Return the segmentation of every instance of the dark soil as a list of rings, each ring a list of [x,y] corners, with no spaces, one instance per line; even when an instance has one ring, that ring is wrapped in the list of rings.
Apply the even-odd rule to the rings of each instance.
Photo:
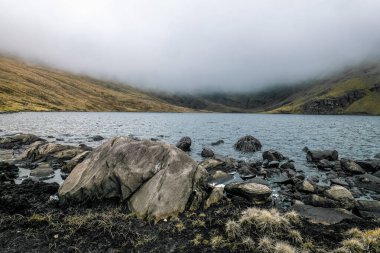
[[[0,252],[216,252],[237,252],[248,251],[238,242],[228,239],[225,230],[225,225],[228,220],[236,220],[246,207],[244,204],[234,204],[229,200],[225,200],[218,205],[208,209],[194,212],[188,211],[178,217],[156,223],[139,219],[130,214],[125,204],[114,201],[73,206],[60,206],[58,202],[49,200],[50,196],[58,191],[58,184],[36,183],[29,180],[20,185],[5,183],[0,183]],[[316,225],[305,222],[297,228],[303,236],[313,243],[315,249],[321,248],[330,249],[337,247],[339,242],[343,240],[342,233],[352,227],[358,227],[362,229],[368,229],[380,226],[379,222],[369,221],[350,221],[331,226]],[[222,238],[221,242],[214,239]]]

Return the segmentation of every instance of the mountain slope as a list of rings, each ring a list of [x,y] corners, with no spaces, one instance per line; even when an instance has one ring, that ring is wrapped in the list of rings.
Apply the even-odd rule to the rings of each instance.
[[[182,95],[156,94],[156,95],[172,104],[202,110],[206,110],[224,112],[254,112],[277,113],[310,114],[361,114],[380,115],[380,63],[372,63],[363,65],[343,71],[319,80],[312,80],[299,84],[272,87],[261,91],[242,94],[217,93],[190,95]]]
[[[41,67],[31,66],[16,60],[2,57],[0,57],[0,112],[25,111],[129,111],[184,112],[192,110],[179,106],[172,105],[167,102],[143,92],[128,86],[115,84],[110,82],[105,82],[87,77],[73,75],[66,73]]]
[[[292,113],[315,114],[363,114],[380,115],[380,64],[369,64],[350,69],[338,74],[333,75],[323,80],[316,81],[310,85],[308,89],[297,92],[293,94],[283,101],[283,105],[277,107],[268,111],[272,113]]]

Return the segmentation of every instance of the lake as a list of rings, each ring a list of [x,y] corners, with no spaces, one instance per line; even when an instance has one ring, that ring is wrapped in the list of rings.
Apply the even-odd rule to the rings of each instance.
[[[295,115],[244,114],[210,113],[160,113],[76,112],[25,112],[12,114],[0,114],[0,135],[16,133],[32,133],[52,141],[61,143],[73,144],[84,143],[94,148],[102,143],[89,140],[91,136],[100,135],[107,139],[114,136],[125,135],[131,135],[142,138],[154,138],[174,144],[183,136],[190,136],[193,142],[190,154],[193,158],[199,161],[202,159],[200,155],[203,146],[208,146],[221,138],[225,143],[218,146],[211,146],[215,153],[241,159],[252,159],[261,158],[261,151],[254,154],[244,154],[234,151],[233,144],[242,136],[249,134],[259,139],[263,146],[262,150],[275,149],[294,160],[296,168],[306,170],[311,169],[307,166],[305,154],[302,150],[306,145],[311,149],[334,149],[338,150],[340,157],[350,157],[356,159],[363,159],[372,158],[375,154],[380,153],[380,117],[366,116],[329,116]]]

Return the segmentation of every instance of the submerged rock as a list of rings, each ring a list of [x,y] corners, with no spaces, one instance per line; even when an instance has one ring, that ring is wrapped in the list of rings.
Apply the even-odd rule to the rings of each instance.
[[[306,157],[308,162],[318,162],[324,159],[331,161],[335,161],[338,160],[338,152],[335,150],[307,150]]]
[[[214,157],[215,153],[214,155],[213,149],[212,151],[210,148],[203,147],[205,148],[202,149],[201,156],[205,158]]]
[[[73,201],[78,202],[116,198],[127,201],[130,210],[142,217],[147,217],[157,220],[166,218],[184,211],[189,206],[194,207],[194,201],[198,206],[205,196],[203,189],[206,183],[207,172],[185,153],[171,145],[164,143],[145,140],[137,140],[127,137],[116,137],[106,142],[97,148],[81,163],[76,166],[60,188],[59,193],[61,201],[66,202]]]
[[[11,149],[18,148],[23,145],[29,145],[37,141],[44,141],[44,140],[32,134],[19,134],[15,135],[2,137],[0,139],[0,148],[5,149]]]
[[[192,142],[191,138],[186,136],[187,137],[182,137],[176,145],[176,147],[186,152],[192,150],[190,149]]]
[[[90,140],[95,141],[99,141],[104,140],[104,137],[103,137],[99,135],[94,135],[96,136],[92,136],[90,139]]]
[[[222,144],[224,144],[224,141],[223,140],[219,140],[215,142],[210,143],[212,144],[210,145],[215,146]]]
[[[267,203],[272,201],[271,195],[272,193],[271,189],[268,186],[261,184],[246,182],[242,182],[240,183],[232,183],[225,186],[225,191],[229,194],[239,196],[244,198],[251,202],[253,204],[258,204],[258,205]]]
[[[255,152],[261,150],[262,145],[261,144],[259,140],[254,137],[250,135],[248,135],[241,138],[235,143],[234,148],[239,151],[244,152]]]

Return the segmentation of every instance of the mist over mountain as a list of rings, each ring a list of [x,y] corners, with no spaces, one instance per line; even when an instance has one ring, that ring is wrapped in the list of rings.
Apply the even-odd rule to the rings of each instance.
[[[199,1],[171,1],[160,2],[143,0],[137,1],[103,1],[97,0],[67,1],[28,0],[24,2],[0,0],[0,8],[3,12],[0,16],[0,53],[17,56],[30,61],[79,74],[85,74],[99,78],[124,82],[139,88],[179,93],[187,92],[194,93],[234,92],[257,91],[270,86],[279,85],[287,85],[312,78],[318,78],[379,57],[380,53],[380,32],[378,28],[380,21],[380,2],[368,0],[306,1],[297,0],[291,1]]]

